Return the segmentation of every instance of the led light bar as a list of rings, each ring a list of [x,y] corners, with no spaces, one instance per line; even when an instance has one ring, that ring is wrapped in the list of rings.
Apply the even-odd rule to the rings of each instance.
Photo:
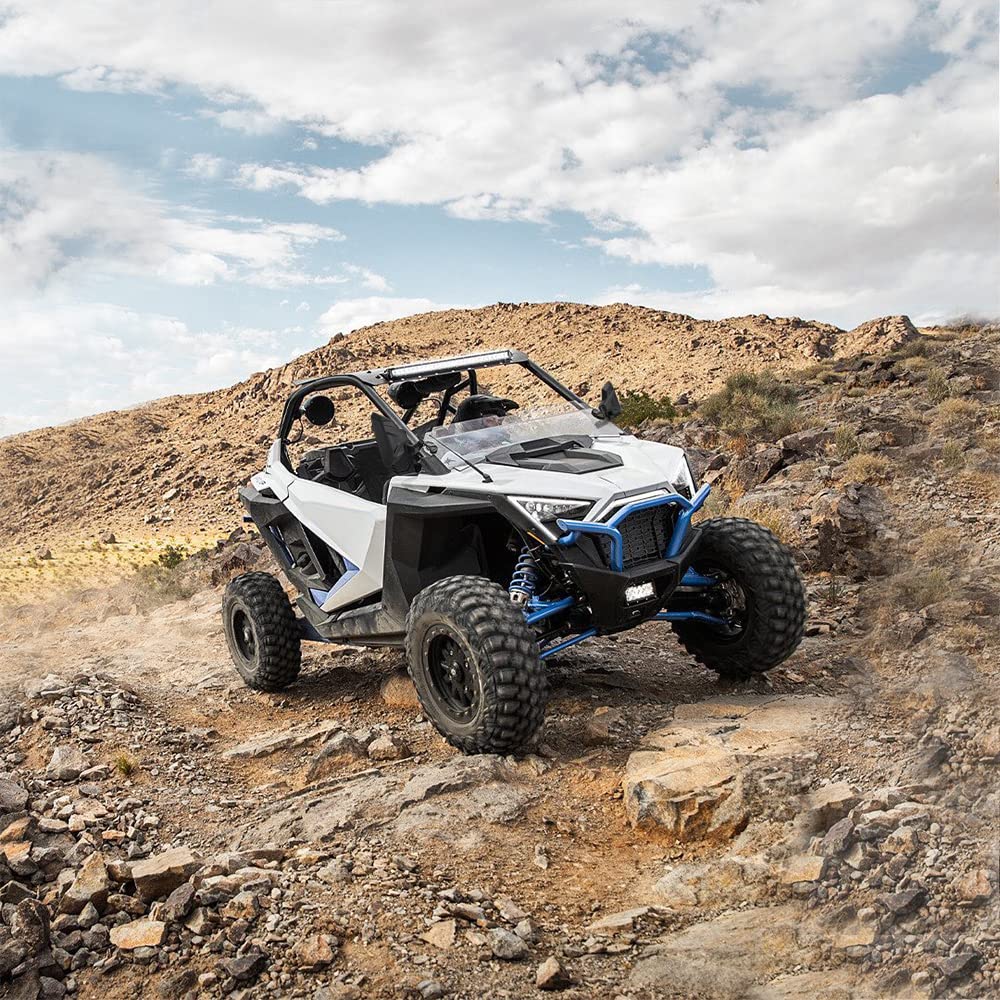
[[[656,595],[655,585],[651,582],[645,582],[628,586],[625,591],[625,598],[627,603],[635,603],[645,601],[654,598]]]
[[[507,363],[511,362],[511,352],[507,350],[447,358],[392,368],[388,371],[390,378],[394,380],[427,374],[451,371]]]

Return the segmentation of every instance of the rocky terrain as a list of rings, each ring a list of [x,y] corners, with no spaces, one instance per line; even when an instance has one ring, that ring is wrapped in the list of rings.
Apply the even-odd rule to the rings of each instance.
[[[650,379],[660,361],[638,346],[660,325],[692,339],[662,388],[689,396],[675,419],[648,419],[639,432],[685,445],[699,478],[713,483],[712,515],[729,512],[761,519],[793,547],[806,579],[811,613],[801,650],[766,677],[727,687],[689,660],[662,624],[583,644],[551,661],[550,714],[537,745],[521,758],[459,757],[422,718],[398,652],[309,646],[302,681],[277,697],[246,690],[229,667],[217,608],[227,578],[269,562],[257,537],[236,531],[208,550],[139,578],[30,602],[8,594],[0,629],[0,996],[403,998],[651,997],[712,998],[990,997],[1000,992],[998,893],[1000,721],[1000,330],[974,327],[919,333],[902,317],[843,333],[798,321],[746,320],[743,344],[715,353],[724,326],[642,311],[572,307],[597,331],[608,317],[629,347],[613,375],[620,387],[664,391]],[[93,462],[136,463],[109,467],[105,503],[76,526],[80,536],[137,526],[149,512],[149,481],[189,472],[198,455],[180,423],[157,432],[175,463],[154,477],[144,447],[111,460],[106,449],[154,407],[2,442],[3,457],[82,433],[95,435]],[[156,407],[219,414],[217,426],[268,433],[291,369],[231,391]],[[436,329],[482,328],[480,343],[523,342],[546,363],[558,358],[559,343],[541,339],[550,306],[515,309],[509,338],[500,308],[435,319]],[[322,349],[309,364],[327,365],[326,351],[392,352],[371,329]],[[222,524],[224,501],[193,500],[174,515]],[[597,383],[617,355],[582,358],[569,381]],[[709,394],[734,370],[757,371],[767,363],[782,375]],[[210,475],[238,479],[237,447],[211,450]],[[56,518],[64,500],[36,488],[44,518]],[[7,541],[25,547],[48,539],[33,529]],[[455,350],[442,332],[427,351]],[[431,338],[419,316],[408,330]],[[648,323],[631,338],[633,313]]]

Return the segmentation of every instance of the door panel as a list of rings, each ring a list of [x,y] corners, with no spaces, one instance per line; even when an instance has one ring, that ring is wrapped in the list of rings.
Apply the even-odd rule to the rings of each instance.
[[[291,476],[285,506],[344,559],[348,566],[347,572],[328,594],[322,604],[323,611],[332,611],[379,592],[382,587],[386,510],[384,506],[351,495],[328,486]]]

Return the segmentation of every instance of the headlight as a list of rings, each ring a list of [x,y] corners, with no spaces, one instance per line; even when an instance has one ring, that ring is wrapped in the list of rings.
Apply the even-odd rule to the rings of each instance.
[[[586,514],[592,506],[592,502],[576,500],[520,497],[512,497],[513,501],[527,513],[540,521],[553,521],[558,518],[567,517],[578,517]]]

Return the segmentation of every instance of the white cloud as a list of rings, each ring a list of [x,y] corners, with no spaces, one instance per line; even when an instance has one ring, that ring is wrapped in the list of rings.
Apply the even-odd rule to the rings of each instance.
[[[347,273],[362,284],[366,288],[376,292],[387,292],[391,290],[391,285],[385,277],[363,266],[345,263],[344,268]]]
[[[560,210],[581,212],[599,226],[623,226],[623,233],[599,243],[608,253],[659,264],[694,263],[705,267],[734,303],[756,301],[762,289],[789,294],[814,310],[837,298],[851,320],[879,287],[895,300],[915,288],[940,308],[997,306],[994,282],[962,288],[972,301],[958,304],[953,271],[970,251],[986,260],[976,274],[997,266],[995,244],[982,245],[996,207],[996,114],[995,3],[978,0],[820,0],[666,4],[640,0],[580,0],[573,4],[496,4],[489,0],[443,0],[429,9],[376,0],[364,5],[254,5],[218,0],[201,5],[196,28],[183,8],[164,8],[151,35],[144,10],[125,0],[83,5],[66,0],[41,4],[14,1],[0,29],[0,60],[13,72],[66,74],[133,89],[155,89],[168,80],[201,90],[207,103],[204,113],[227,126],[258,133],[291,121],[320,135],[384,146],[363,167],[331,169],[288,163],[243,164],[233,179],[254,191],[287,187],[320,204],[340,199],[444,206],[459,218],[544,221]],[[945,68],[900,95],[869,96],[887,71],[923,46],[950,59]],[[219,279],[217,261],[192,259],[176,269]],[[937,253],[944,271],[925,286],[925,257]]]
[[[18,152],[0,149],[0,286],[18,291],[86,273],[143,275],[182,285],[206,285],[221,281],[235,281],[271,287],[340,283],[342,277],[308,273],[302,266],[301,253],[319,243],[345,239],[336,229],[313,224],[276,223],[174,209],[130,184],[114,167],[97,157],[78,153]]]
[[[207,390],[243,379],[251,372],[267,369],[312,346],[315,336],[297,326],[278,331],[229,326],[204,331],[194,330],[175,317],[141,312],[106,303],[81,303],[50,294],[29,302],[17,299],[5,302],[4,322],[0,327],[0,370],[16,375],[0,403],[0,435],[62,422],[90,413],[116,408],[175,393]],[[36,379],[40,358],[44,358],[44,379]]]
[[[183,169],[183,173],[195,178],[205,180],[215,180],[221,177],[227,168],[227,162],[224,158],[208,153],[198,153],[191,156]]]
[[[370,296],[363,298],[346,299],[335,303],[318,318],[317,327],[325,338],[338,333],[347,333],[367,325],[420,313],[465,307],[438,303],[426,298],[415,298]]]

